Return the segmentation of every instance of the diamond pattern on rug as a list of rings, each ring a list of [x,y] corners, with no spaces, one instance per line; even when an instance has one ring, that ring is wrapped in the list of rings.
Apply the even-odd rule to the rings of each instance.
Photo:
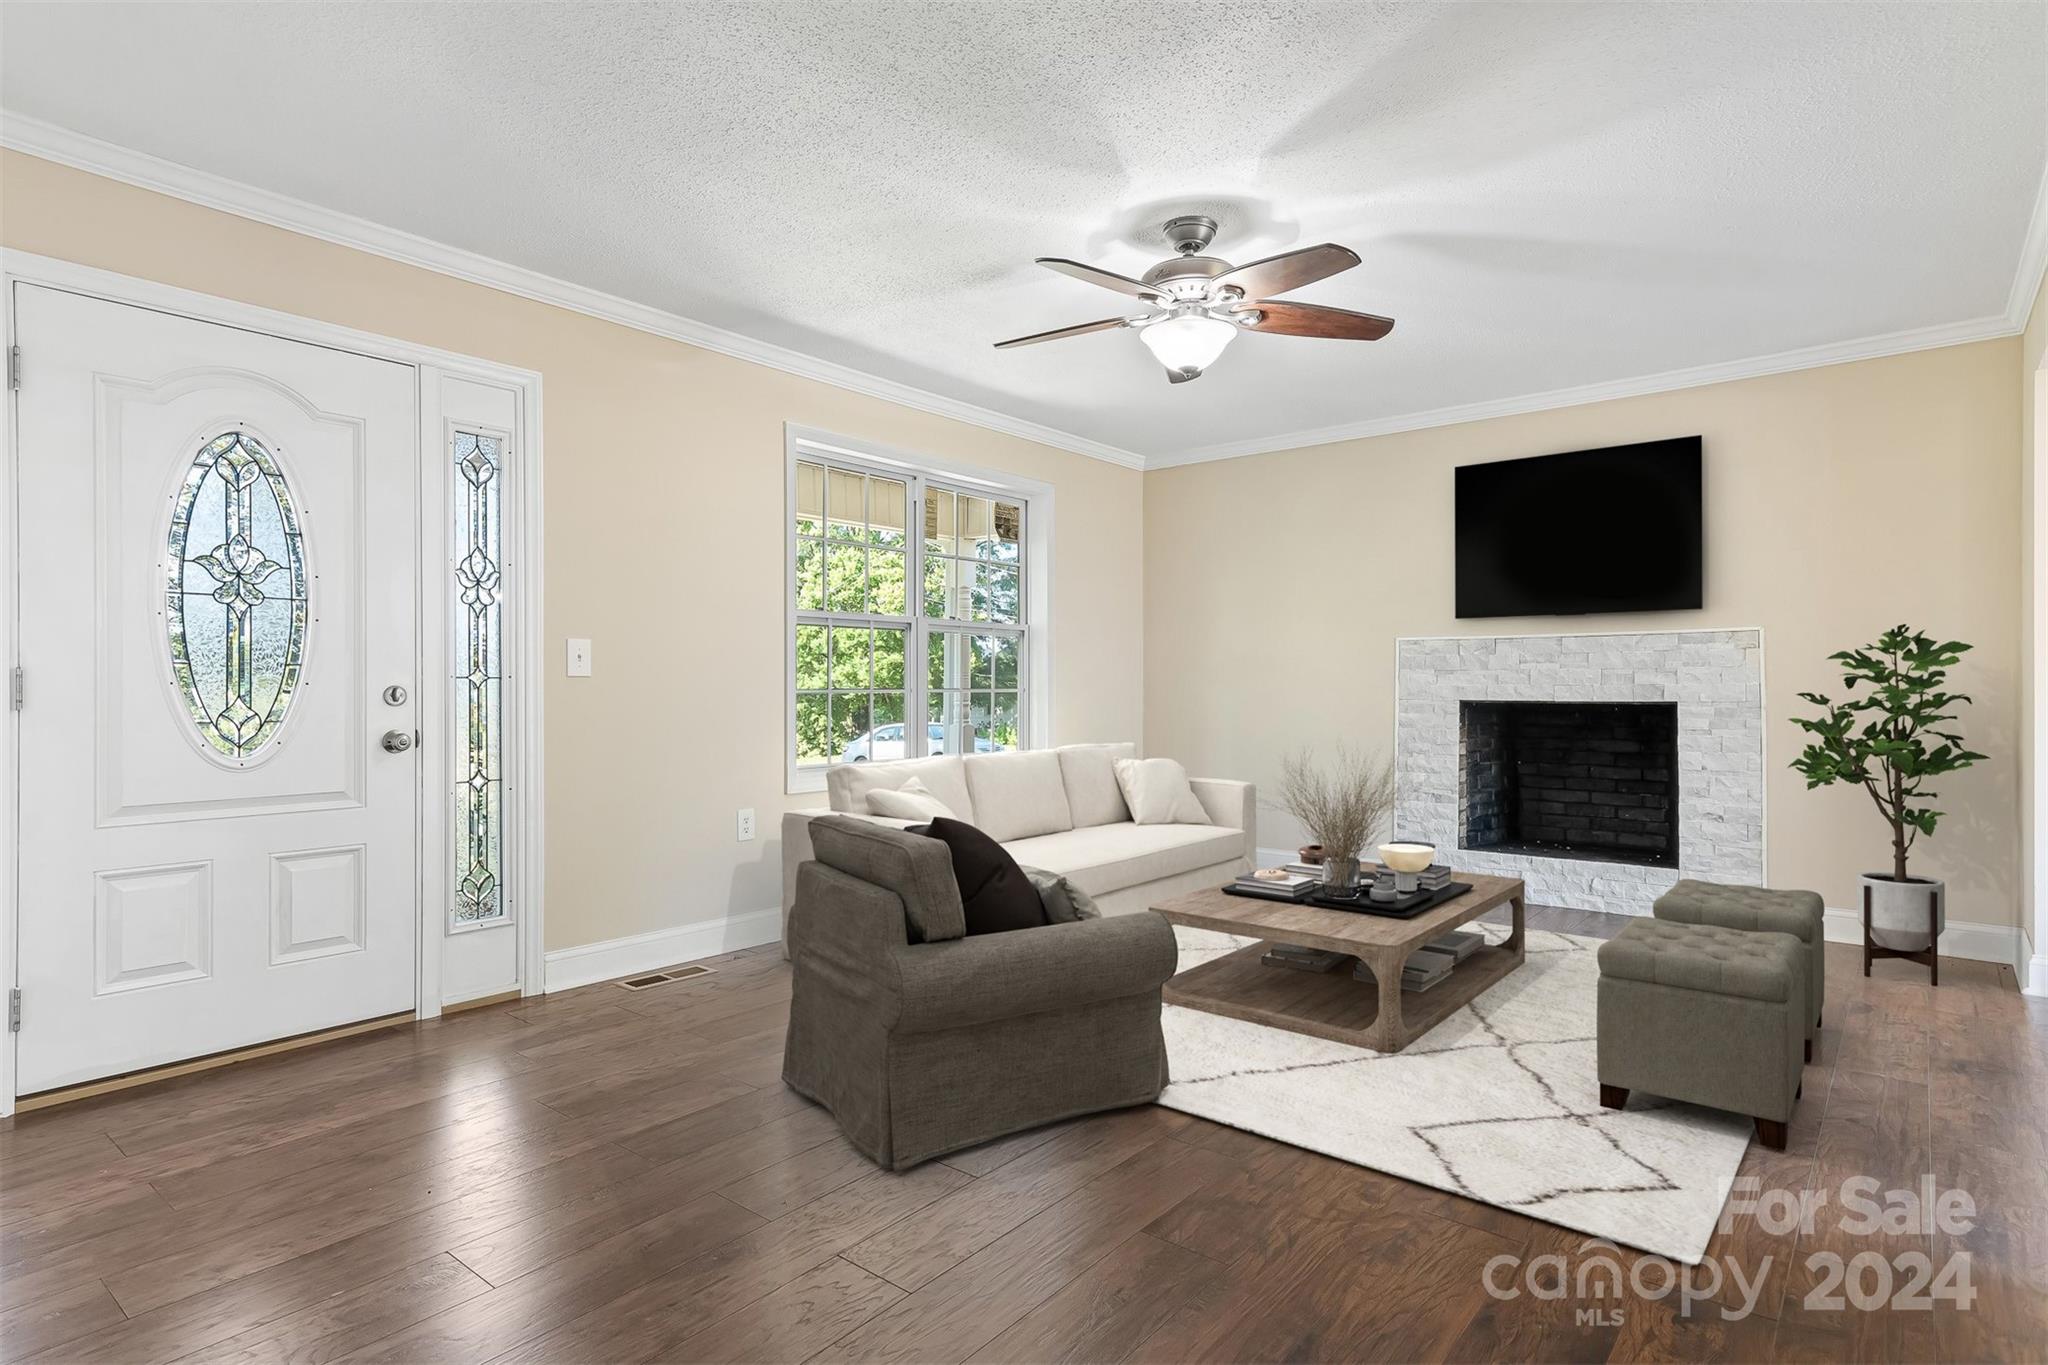
[[[1634,1098],[1626,1112],[1599,1107],[1595,1034],[1598,940],[1532,930],[1524,964],[1399,1054],[1385,1054],[1180,1007],[1165,1010],[1171,1081],[1160,1104],[1628,1245],[1695,1264],[1704,1251],[1749,1138],[1749,1120],[1691,1106]],[[1181,971],[1255,941],[1180,927]],[[1505,938],[1505,927],[1481,925],[1491,940]]]

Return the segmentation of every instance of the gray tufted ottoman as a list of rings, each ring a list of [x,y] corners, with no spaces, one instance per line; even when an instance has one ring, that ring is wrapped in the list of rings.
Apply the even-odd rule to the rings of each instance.
[[[1759,1140],[1776,1151],[1785,1149],[1787,1128],[1800,1089],[1808,1007],[1804,947],[1795,936],[1652,919],[1635,921],[1598,950],[1598,1076],[1603,1106],[1622,1109],[1631,1090],[1749,1115],[1754,1119]]]
[[[1654,916],[1660,920],[1713,925],[1730,929],[1789,933],[1802,941],[1810,1025],[1805,1059],[1812,1059],[1812,1042],[1819,1034],[1824,1006],[1824,903],[1819,893],[1683,879],[1654,902]]]

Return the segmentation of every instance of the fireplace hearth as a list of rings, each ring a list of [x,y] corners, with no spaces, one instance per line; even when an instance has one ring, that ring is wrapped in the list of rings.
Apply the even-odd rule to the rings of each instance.
[[[1465,701],[1459,703],[1459,847],[1532,856],[1630,863],[1655,869],[1679,866],[1677,707],[1672,703]]]

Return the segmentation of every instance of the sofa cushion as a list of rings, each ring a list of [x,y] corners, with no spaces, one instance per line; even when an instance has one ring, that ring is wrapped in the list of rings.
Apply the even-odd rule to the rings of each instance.
[[[860,817],[829,815],[810,821],[809,832],[816,858],[829,867],[894,892],[905,906],[907,940],[914,943],[959,939],[966,930],[962,900],[947,848],[927,838]]]
[[[970,755],[962,760],[973,809],[972,823],[1001,843],[1073,828],[1057,752],[1042,750]]]
[[[934,798],[946,806],[956,818],[972,823],[976,820],[960,756],[944,755],[885,763],[841,763],[827,770],[827,791],[832,811],[857,814],[869,812],[866,795],[876,788],[900,789],[912,776],[918,778]]]
[[[1244,855],[1246,838],[1242,831],[1213,825],[1136,825],[1129,822],[1070,830],[1009,843],[1007,849],[1022,864],[1064,874],[1093,897],[1154,880],[1238,859]]]
[[[1115,759],[1135,757],[1135,743],[1065,745],[1057,749],[1073,827],[1078,828],[1129,821],[1132,817],[1116,778]]]
[[[1038,890],[1003,846],[973,825],[942,817],[913,830],[943,844],[948,850],[963,909],[966,937],[1044,926],[1051,922]]]
[[[1139,824],[1201,824],[1210,822],[1210,817],[1193,791],[1184,767],[1175,760],[1164,758],[1139,759],[1121,758],[1114,761],[1115,774],[1133,820]]]
[[[925,821],[941,817],[956,820],[957,814],[932,794],[919,777],[912,776],[898,789],[879,787],[867,791],[866,800],[869,813],[886,817]]]

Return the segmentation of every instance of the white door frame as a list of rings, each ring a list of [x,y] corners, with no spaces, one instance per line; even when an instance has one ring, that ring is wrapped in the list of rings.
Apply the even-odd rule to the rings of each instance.
[[[428,455],[439,450],[451,416],[444,411],[444,388],[459,382],[509,391],[517,416],[509,447],[505,525],[507,682],[505,712],[507,884],[512,891],[520,992],[532,996],[544,990],[543,595],[541,376],[535,372],[40,255],[0,248],[0,305],[9,355],[16,344],[12,286],[34,284],[403,364],[416,372],[419,428],[416,455],[422,508],[445,508],[443,460]],[[417,1016],[436,1018],[446,1002],[442,953],[449,936],[446,896],[452,862],[449,736],[428,733],[419,764]],[[424,730],[451,715],[453,696],[447,668],[451,591],[448,520],[444,516],[420,531],[419,715]],[[18,985],[19,713],[9,707],[0,716],[0,988]],[[11,670],[18,658],[17,411],[12,383],[0,387],[0,669]],[[14,1112],[16,1038],[0,1036],[0,1118]]]

